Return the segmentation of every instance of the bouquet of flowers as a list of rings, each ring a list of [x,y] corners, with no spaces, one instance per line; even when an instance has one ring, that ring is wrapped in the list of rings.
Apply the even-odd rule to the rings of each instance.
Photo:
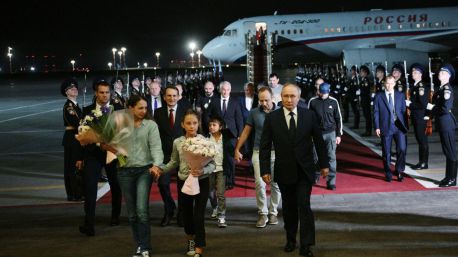
[[[187,138],[184,142],[182,146],[183,153],[183,157],[191,170],[200,170],[204,167],[213,159],[216,154],[216,148],[214,144],[207,139],[202,136],[196,136],[198,137]],[[186,180],[182,188],[182,192],[189,195],[195,195],[200,193],[198,178],[190,174]]]
[[[110,151],[107,151],[107,164],[117,158],[120,166],[124,166],[126,163],[127,154],[129,145],[134,128],[134,123],[132,115],[128,110],[122,110],[113,112],[113,107],[101,107],[97,106],[97,108],[83,118],[78,129],[78,135],[76,135],[77,140],[83,145],[94,143],[105,143],[111,146],[118,152],[117,156]]]

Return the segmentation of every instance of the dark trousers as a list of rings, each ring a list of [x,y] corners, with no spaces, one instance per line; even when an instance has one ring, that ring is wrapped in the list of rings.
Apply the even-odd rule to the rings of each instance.
[[[366,96],[361,96],[361,109],[362,109],[365,120],[365,132],[367,133],[371,133],[372,131],[372,123],[373,121],[371,113],[371,102],[370,95]]]
[[[161,175],[158,180],[158,186],[160,193],[162,199],[164,204],[164,215],[174,216],[173,215],[173,214],[176,208],[176,205],[172,197],[170,188],[171,178],[172,174],[169,172]]]
[[[224,173],[226,176],[226,186],[234,186],[235,184],[235,168],[234,155],[234,151],[236,143],[236,139],[234,138],[226,138],[224,144],[224,148],[223,150],[225,154],[223,160],[223,167]]]
[[[64,147],[64,178],[65,188],[68,200],[76,199],[80,199],[83,194],[83,185],[81,177],[78,173],[76,166],[76,161],[73,156],[74,156],[72,147]]]
[[[413,124],[415,136],[417,142],[419,147],[418,153],[419,157],[419,162],[422,163],[428,163],[429,154],[428,137],[425,133],[426,126],[426,122],[427,121],[423,120],[423,117],[419,117],[411,116]]]
[[[443,152],[446,157],[447,161],[451,161],[453,162],[457,161],[456,152],[455,131],[456,130],[446,130],[444,131],[439,131],[440,138],[442,149]]]
[[[101,171],[102,167],[105,168],[111,191],[112,197],[112,217],[119,217],[121,210],[121,202],[122,198],[121,191],[119,183],[117,176],[117,167],[116,169],[117,162],[113,161],[112,163],[108,164],[103,163],[95,159],[86,159],[85,162],[84,174],[85,190],[85,201],[84,205],[85,215],[85,225],[93,227],[95,222],[95,212],[97,196],[98,186],[98,181],[101,175]]]
[[[296,184],[284,184],[278,183],[280,190],[283,203],[282,202],[283,209],[284,225],[288,242],[296,242],[296,236],[299,223],[300,223],[300,242],[301,248],[315,244],[315,227],[314,216],[310,206],[310,197],[312,188],[312,184],[307,178],[300,178]]]
[[[360,118],[360,114],[359,110],[357,97],[355,98],[350,97],[348,100],[350,103],[351,107],[354,117],[354,126],[355,128],[359,128]]]
[[[395,174],[400,173],[404,171],[405,167],[406,145],[406,135],[399,130],[392,123],[392,133],[387,133],[387,135],[382,134],[381,136],[382,150],[383,154],[382,155],[384,167],[385,174],[387,178],[391,178],[392,176],[390,167],[391,163],[391,149],[393,138],[396,144],[396,155]]]
[[[205,226],[204,222],[205,218],[205,211],[209,194],[209,177],[199,180],[200,193],[196,195],[192,196],[182,193],[181,190],[185,182],[179,179],[178,178],[179,192],[178,197],[181,198],[181,203],[183,215],[184,230],[187,235],[194,235],[195,247],[202,247],[206,246],[205,231]]]

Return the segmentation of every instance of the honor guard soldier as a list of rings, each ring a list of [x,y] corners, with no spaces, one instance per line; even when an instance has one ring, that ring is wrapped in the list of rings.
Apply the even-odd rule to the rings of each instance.
[[[111,81],[111,88],[113,92],[111,101],[114,106],[117,106],[114,108],[120,109],[124,109],[125,107],[126,101],[123,95],[122,96],[122,91],[124,86],[124,82],[122,78],[120,77],[114,77]]]
[[[130,93],[129,97],[133,95],[145,96],[144,95],[144,93],[142,87],[141,89],[141,84],[139,76],[135,76],[137,75],[131,77],[129,82],[130,84]]]
[[[456,186],[457,170],[456,142],[455,139],[455,130],[457,126],[455,117],[453,116],[452,111],[454,99],[454,95],[452,87],[449,83],[455,78],[455,71],[452,65],[448,64],[442,66],[439,72],[440,87],[439,90],[434,93],[433,98],[433,104],[428,103],[427,108],[428,110],[432,110],[434,116],[436,129],[439,133],[443,152],[446,157],[446,171],[445,178],[439,182],[439,187],[445,187]]]
[[[418,153],[419,161],[416,165],[412,166],[412,169],[419,170],[428,168],[429,147],[428,146],[428,137],[425,133],[426,127],[425,115],[428,102],[429,93],[429,89],[422,80],[422,76],[424,73],[424,69],[422,65],[416,63],[411,66],[411,72],[414,83],[413,87],[411,87],[409,91],[410,99],[406,101],[406,105],[410,110],[410,119],[412,120],[412,124],[414,128],[415,137],[419,147]]]
[[[63,117],[65,130],[62,142],[62,146],[64,146],[64,179],[67,196],[67,201],[78,201],[82,200],[82,181],[79,177],[79,172],[82,168],[82,149],[80,143],[76,140],[75,136],[78,132],[78,127],[82,116],[82,112],[77,102],[78,90],[78,82],[73,78],[68,78],[61,85],[61,94],[68,98],[63,108]]]
[[[379,64],[376,68],[376,74],[375,85],[375,93],[382,92],[385,90],[385,80],[386,70],[384,66],[380,65]]]
[[[370,71],[368,67],[364,65],[360,67],[360,82],[359,87],[361,92],[360,96],[361,102],[361,108],[363,112],[363,114],[365,118],[365,132],[361,135],[364,136],[370,136],[372,131],[372,126],[371,103],[371,96],[372,82],[369,78],[368,76]]]
[[[405,92],[406,90],[406,84],[404,80],[403,82],[403,74],[404,70],[403,66],[399,64],[395,64],[392,68],[392,75],[395,79],[396,82],[395,87],[394,89],[400,92]]]
[[[358,75],[358,71],[356,67],[357,66],[352,66],[351,69],[351,77],[349,81],[348,88],[348,102],[350,105],[352,109],[354,117],[354,125],[351,129],[358,129],[359,127],[360,117],[360,113],[358,108],[360,92],[358,81],[359,81]],[[349,108],[345,108],[347,109],[344,109],[344,121],[348,121],[349,112]]]

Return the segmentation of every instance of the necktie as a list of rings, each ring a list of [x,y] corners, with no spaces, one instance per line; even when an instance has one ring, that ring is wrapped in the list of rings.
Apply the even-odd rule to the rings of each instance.
[[[390,92],[389,94],[389,103],[390,111],[392,114],[392,119],[393,123],[395,119],[395,114],[393,102],[392,98],[392,94]]]
[[[169,114],[169,120],[170,128],[173,128],[174,126],[174,113],[173,115],[174,109],[170,109]]]
[[[223,99],[223,105],[222,112],[223,110],[223,115],[225,115],[227,108],[226,103],[226,99]]]
[[[154,108],[153,113],[157,108],[157,97],[154,97]]]
[[[289,114],[291,117],[289,123],[289,130],[290,136],[294,138],[296,131],[296,123],[294,117],[295,114],[292,112],[289,113]]]

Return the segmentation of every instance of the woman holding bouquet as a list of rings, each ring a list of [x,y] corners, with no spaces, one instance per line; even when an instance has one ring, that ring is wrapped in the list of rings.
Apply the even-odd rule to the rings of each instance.
[[[145,257],[150,256],[151,246],[151,238],[149,216],[149,198],[151,186],[153,179],[150,173],[153,169],[152,167],[157,166],[163,163],[163,156],[158,127],[154,121],[145,118],[147,114],[147,102],[142,96],[136,95],[132,95],[127,102],[128,109],[132,113],[134,120],[134,129],[132,139],[132,147],[127,148],[127,161],[125,166],[119,168],[118,175],[120,184],[124,198],[125,198],[129,221],[132,229],[134,239],[137,245],[137,249],[134,256],[140,256]],[[108,150],[116,154],[117,150],[113,146],[105,145],[104,147]]]
[[[178,196],[182,204],[183,212],[184,229],[187,236],[187,255],[197,257],[202,257],[203,249],[206,245],[205,234],[204,218],[207,201],[209,194],[209,176],[215,168],[215,164],[213,160],[203,164],[200,169],[198,168],[191,169],[189,160],[186,161],[183,147],[189,139],[195,138],[198,141],[209,141],[201,135],[197,134],[199,121],[198,114],[194,111],[190,109],[185,113],[181,125],[185,131],[185,135],[174,140],[171,160],[166,164],[162,170],[157,169],[153,169],[153,173],[160,172],[168,172],[179,167],[178,176],[179,178],[177,182],[180,189]],[[198,188],[200,192],[194,195],[190,195],[183,193],[183,187],[189,176],[198,177]],[[198,147],[200,151],[203,147]]]

